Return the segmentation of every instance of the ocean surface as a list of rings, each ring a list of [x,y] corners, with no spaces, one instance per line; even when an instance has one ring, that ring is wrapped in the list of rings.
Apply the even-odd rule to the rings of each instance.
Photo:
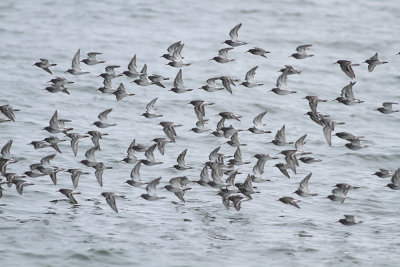
[[[25,187],[23,195],[5,185],[0,204],[0,266],[364,266],[398,266],[400,239],[400,193],[384,186],[391,181],[371,175],[380,168],[395,170],[400,167],[400,113],[384,115],[374,110],[387,101],[400,102],[400,64],[399,25],[400,1],[390,1],[238,1],[54,1],[2,0],[0,4],[0,105],[7,104],[19,109],[15,122],[0,123],[0,147],[12,139],[11,155],[19,162],[8,165],[7,171],[22,174],[43,157],[56,152],[52,165],[64,168],[79,168],[92,174],[81,176],[75,197],[80,205],[72,205],[58,190],[62,188],[73,189],[69,172],[59,172],[56,187],[47,176],[25,179],[35,185]],[[241,211],[225,208],[216,190],[191,184],[192,189],[185,194],[186,203],[181,203],[173,194],[162,188],[171,178],[184,175],[196,181],[211,151],[220,145],[223,154],[232,155],[236,149],[209,133],[196,134],[190,131],[197,120],[192,106],[186,103],[197,98],[216,104],[206,108],[207,127],[214,130],[221,111],[230,111],[242,116],[241,122],[226,121],[239,129],[251,128],[253,118],[264,110],[269,111],[263,120],[271,134],[255,135],[247,131],[239,132],[239,139],[248,145],[241,148],[244,160],[252,162],[242,167],[236,181],[244,181],[256,162],[254,154],[265,153],[280,158],[266,162],[264,177],[271,181],[254,184],[260,192],[251,201],[243,202]],[[92,144],[89,138],[80,140],[78,154],[74,157],[69,142],[60,143],[61,155],[50,148],[34,150],[28,143],[51,135],[43,130],[56,109],[60,118],[73,120],[67,126],[82,134],[90,130],[98,130],[93,124],[99,113],[108,108],[113,108],[107,119],[118,126],[99,130],[108,133],[101,141],[101,151],[96,152],[96,159],[114,168],[104,172],[102,189],[97,182],[93,170],[79,163]],[[126,184],[133,166],[122,161],[132,140],[149,145],[154,137],[165,137],[159,121],[171,121],[184,125],[178,128],[176,142],[167,144],[164,157],[155,150],[155,157],[162,165],[141,167],[142,178],[146,181],[162,176],[158,194],[166,199],[150,202],[139,197],[146,191]],[[139,70],[146,63],[149,74],[156,73],[170,78],[165,89],[154,85],[146,87],[136,86],[127,76],[112,80],[115,88],[122,82],[131,96],[117,102],[115,97],[95,90],[103,85],[99,76],[107,65],[120,65],[119,72],[124,71],[135,53]],[[321,127],[304,115],[310,109],[303,96],[316,95],[329,101],[318,105],[319,111],[345,123],[334,129],[365,137],[367,147],[354,152],[344,146],[345,141],[332,136],[332,148],[327,145]],[[300,165],[297,174],[288,179],[273,166],[285,159],[277,153],[284,149],[293,149],[293,145],[279,147],[269,143],[284,124],[289,142],[307,133],[305,149],[323,162]],[[354,96],[366,102],[347,107],[333,100],[350,80],[334,62],[342,58],[359,64],[376,53],[389,64],[378,66],[370,74],[365,63],[355,68]],[[257,65],[255,79],[265,85],[255,88],[247,88],[238,84],[230,95],[226,90],[210,93],[198,89],[211,77],[227,75],[244,80],[245,72]],[[167,61],[160,57],[175,41],[182,41],[184,61],[192,64],[183,68],[183,82],[192,92],[177,95],[169,90],[179,69],[165,65]],[[234,62],[220,64],[210,60],[225,46],[220,43],[229,38],[229,32],[237,23],[242,23],[238,38],[248,44],[229,51]],[[63,72],[71,67],[71,59],[79,48],[82,60],[88,52],[97,51],[106,63],[93,66],[81,65],[90,75],[74,76]],[[281,97],[271,92],[285,63],[302,71],[301,75],[289,75],[288,88],[299,93]],[[362,188],[350,191],[344,204],[326,199],[336,183],[348,183]],[[75,83],[67,86],[71,94],[52,94],[43,90],[55,76],[62,76]],[[303,178],[311,171],[310,190],[319,196],[302,198],[293,193]],[[147,103],[156,96],[158,112],[164,117],[150,120],[141,116]],[[299,60],[289,57],[301,44],[313,44],[309,51],[315,57]],[[56,62],[52,75],[32,65],[41,57]],[[187,147],[186,163],[194,169],[175,171],[176,157]],[[101,196],[101,192],[115,192],[119,214],[115,213]],[[345,214],[351,214],[364,223],[346,227],[337,221]],[[267,59],[244,52],[253,47],[261,47],[271,52]],[[290,196],[300,200],[298,209],[277,201],[281,196]]]

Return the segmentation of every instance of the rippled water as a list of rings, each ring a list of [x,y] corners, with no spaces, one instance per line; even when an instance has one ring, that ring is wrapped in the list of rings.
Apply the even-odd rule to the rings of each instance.
[[[72,187],[69,174],[60,173],[55,187],[48,176],[30,179],[36,186],[26,187],[21,197],[14,189],[5,187],[0,203],[0,266],[110,266],[114,265],[169,266],[258,266],[262,265],[301,266],[398,265],[399,225],[400,213],[399,194],[384,186],[389,182],[371,175],[379,168],[399,168],[399,113],[383,115],[373,110],[386,101],[399,101],[400,61],[398,41],[400,5],[398,1],[213,1],[18,1],[5,0],[0,3],[0,67],[1,87],[0,104],[9,104],[22,110],[16,113],[16,122],[0,124],[0,146],[13,139],[11,153],[20,162],[9,165],[8,172],[22,173],[41,158],[54,152],[51,148],[35,150],[26,143],[49,136],[43,129],[56,109],[60,118],[72,119],[70,126],[81,133],[94,129],[90,124],[96,120],[99,113],[107,108],[114,108],[108,119],[119,125],[103,130],[110,134],[102,140],[102,151],[96,153],[96,158],[114,168],[104,172],[104,187],[100,188],[93,174],[81,177],[77,197],[80,206],[72,206],[57,190]],[[146,182],[162,175],[160,188],[172,177],[183,175],[196,180],[211,150],[220,145],[223,153],[232,155],[235,149],[209,134],[195,134],[189,131],[197,119],[188,101],[198,99],[216,102],[214,106],[207,107],[208,127],[214,128],[220,112],[229,110],[242,116],[242,123],[232,122],[236,128],[250,128],[254,116],[267,109],[267,128],[275,132],[285,123],[288,140],[293,141],[307,132],[307,149],[323,162],[310,165],[301,164],[298,174],[287,180],[273,165],[284,159],[267,162],[264,177],[272,180],[257,185],[260,192],[252,201],[244,202],[240,211],[226,210],[215,190],[195,185],[185,196],[187,202],[183,205],[167,190],[159,190],[159,195],[167,198],[156,202],[149,202],[139,197],[143,190],[123,183],[128,178],[133,165],[121,162],[132,139],[149,145],[152,138],[164,136],[158,120],[148,120],[140,116],[148,102],[158,95],[157,108],[163,119],[181,123],[176,144],[167,144],[165,156],[154,155],[165,164],[154,167],[142,166],[141,173]],[[83,55],[92,51],[102,51],[101,59],[125,69],[134,53],[140,69],[145,62],[150,73],[158,73],[173,79],[178,70],[165,65],[166,61],[159,57],[170,44],[179,40],[185,43],[183,55],[192,65],[183,69],[183,79],[187,87],[198,88],[209,78],[220,74],[242,78],[249,69],[258,64],[256,79],[266,85],[251,89],[236,85],[233,96],[224,91],[209,93],[200,90],[178,95],[156,86],[139,87],[123,77],[113,81],[115,87],[123,81],[128,91],[137,94],[118,102],[113,97],[94,91],[103,84],[99,76],[105,65],[81,66],[91,74],[77,77],[62,73],[69,68],[74,53],[80,48]],[[332,148],[327,145],[320,127],[303,115],[308,109],[308,103],[302,97],[313,94],[329,100],[336,98],[349,80],[335,63],[340,58],[360,63],[376,52],[389,63],[368,74],[366,64],[355,68],[356,76],[355,95],[366,103],[348,107],[331,101],[319,105],[319,110],[346,124],[336,129],[364,136],[369,147],[358,151],[348,150],[340,139],[334,138]],[[243,173],[236,180],[244,180],[255,162],[254,155],[258,153],[278,154],[281,148],[270,144],[274,134],[258,135],[242,132],[239,139],[248,145],[242,149],[243,157],[252,163],[239,169]],[[69,86],[71,95],[46,93],[43,89],[51,75],[31,65],[40,58],[47,58],[57,63],[53,76],[63,76],[75,82]],[[239,22],[244,23],[238,36],[250,45],[236,48],[229,54],[237,60],[227,65],[208,61],[223,47],[220,43],[228,38],[228,31]],[[68,142],[59,145],[63,153],[57,155],[52,163],[63,168],[86,168],[78,163],[92,143],[85,139],[80,142],[78,156],[74,157]],[[299,182],[310,172],[314,173],[310,181],[310,190],[320,195],[310,198],[301,198],[299,210],[275,200],[296,191]],[[289,76],[289,88],[299,93],[282,97],[267,91],[275,85],[279,70],[286,63],[301,70],[303,74]],[[363,187],[349,193],[349,197],[342,206],[325,198],[337,182],[345,182]],[[298,60],[288,57],[297,46],[311,42],[313,58]],[[180,172],[172,168],[179,153],[188,147],[186,159],[192,170]],[[117,198],[118,214],[113,212],[100,194],[108,190],[126,198]],[[354,214],[363,224],[347,228],[337,222],[345,214]],[[244,52],[253,45],[272,51],[267,60]]]

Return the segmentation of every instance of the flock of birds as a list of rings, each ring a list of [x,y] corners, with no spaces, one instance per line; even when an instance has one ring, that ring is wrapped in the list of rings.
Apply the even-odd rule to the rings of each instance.
[[[232,157],[219,152],[220,147],[215,148],[209,155],[209,161],[204,163],[199,180],[191,180],[186,176],[181,176],[170,179],[169,184],[162,187],[174,194],[180,201],[185,202],[184,196],[191,188],[187,185],[195,183],[203,186],[217,189],[224,205],[228,209],[231,205],[239,211],[243,202],[252,200],[254,194],[259,193],[253,183],[267,181],[263,176],[266,161],[279,159],[266,154],[255,154],[257,162],[244,182],[234,182],[239,173],[238,166],[251,163],[242,159],[241,147],[246,145],[239,141],[239,135],[242,130],[226,125],[226,121],[233,120],[240,121],[241,116],[227,111],[218,114],[221,118],[212,134],[219,138],[230,138],[226,143],[237,149]],[[139,187],[146,186],[147,193],[140,195],[144,199],[152,201],[164,198],[156,195],[161,176],[147,183],[141,179],[140,170],[142,165],[151,166],[163,164],[155,159],[154,153],[156,148],[163,156],[167,144],[173,144],[177,135],[175,128],[183,125],[168,121],[159,122],[166,136],[161,138],[154,138],[151,145],[137,143],[134,139],[127,150],[127,156],[122,160],[129,164],[135,164],[126,183],[128,186]],[[58,144],[70,139],[73,154],[77,156],[79,139],[91,137],[93,145],[85,154],[86,159],[79,162],[88,167],[95,169],[95,175],[100,186],[103,186],[103,172],[112,167],[96,160],[95,152],[101,150],[100,141],[107,133],[95,130],[82,134],[74,132],[67,125],[71,120],[59,118],[56,110],[44,130],[55,135],[30,143],[36,149],[50,147],[61,154]],[[78,186],[80,175],[89,175],[89,172],[76,168],[64,169],[52,165],[51,161],[57,154],[52,154],[42,158],[40,162],[29,166],[30,170],[21,175],[16,173],[7,172],[7,165],[16,162],[10,152],[13,141],[9,140],[1,150],[0,166],[1,174],[0,185],[14,186],[21,195],[25,186],[34,184],[23,179],[27,176],[33,178],[49,175],[53,183],[57,185],[57,173],[63,171],[70,173],[74,190]],[[169,79],[160,75],[148,75],[146,65],[139,71],[136,66],[136,54],[128,65],[128,69],[120,74],[115,71],[121,66],[113,65],[105,67],[105,72],[99,75],[104,79],[103,86],[97,90],[103,93],[115,95],[117,102],[134,94],[128,93],[121,82],[116,90],[112,85],[112,80],[123,75],[133,79],[134,83],[140,86],[156,85],[165,88],[163,82]],[[296,175],[299,162],[310,164],[321,161],[310,156],[311,152],[304,151],[307,133],[296,141],[291,149],[282,150],[280,154],[284,155],[285,162],[275,164],[282,174],[290,178],[289,170]],[[181,94],[194,90],[184,86],[182,68],[192,65],[184,61],[182,54],[184,44],[179,41],[168,47],[167,53],[161,56],[170,62],[166,65],[179,69],[170,91]],[[304,97],[309,103],[310,111],[306,113],[314,122],[322,127],[324,136],[330,147],[332,134],[336,126],[345,123],[332,120],[329,115],[317,111],[318,103],[328,101],[312,95]],[[224,65],[235,60],[229,56],[229,50],[248,44],[238,39],[238,32],[243,24],[238,24],[229,33],[230,39],[222,42],[230,47],[219,50],[218,55],[210,59]],[[232,88],[241,80],[229,76],[211,77],[200,89],[210,92],[225,90],[232,94]],[[81,69],[81,62],[89,66],[106,63],[96,57],[102,53],[89,52],[86,59],[80,60],[80,49],[73,58],[71,68],[65,72],[74,75],[82,75],[90,73]],[[190,130],[197,134],[211,131],[206,126],[207,122],[205,108],[216,103],[194,100],[189,103],[193,106],[198,120],[195,127]],[[286,65],[281,70],[275,86],[271,91],[281,96],[297,93],[288,89],[287,82],[289,76],[302,73],[291,66]],[[354,105],[364,102],[355,98],[353,87],[357,82],[350,81],[342,90],[340,95],[335,100],[345,105]],[[342,203],[346,200],[348,191],[359,188],[343,182],[336,185],[328,199]],[[348,141],[346,147],[353,150],[365,148],[363,136],[355,136],[347,132],[335,132],[335,136]],[[62,77],[56,77],[50,80],[51,86],[44,89],[49,92],[70,94],[66,86],[74,82]],[[395,190],[400,190],[400,168],[394,171],[382,169],[374,174],[382,178],[391,177],[391,182],[386,186]],[[263,120],[268,111],[264,111],[254,118],[252,127],[247,130],[254,134],[264,134],[272,132],[266,129]],[[15,112],[20,110],[4,104],[0,109],[0,124],[15,121]],[[111,113],[113,109],[106,109],[97,116],[99,120],[91,124],[100,129],[117,126],[107,120],[107,116]],[[312,197],[317,195],[309,190],[310,173],[301,182],[295,193],[301,197]],[[258,65],[247,72],[241,85],[250,88],[264,85],[256,81],[255,76]],[[148,103],[142,116],[148,119],[155,119],[164,116],[157,113],[156,105],[157,97]],[[312,44],[300,45],[291,56],[296,59],[301,60],[314,56],[308,52]],[[352,67],[359,65],[347,60],[338,60],[339,67],[352,80],[356,77]],[[277,146],[287,146],[294,143],[286,141],[285,124],[270,142]],[[178,170],[183,171],[193,168],[185,163],[186,149],[177,157],[177,164],[172,167]],[[372,72],[376,66],[388,63],[379,59],[378,53],[365,61],[368,65],[368,71]],[[117,213],[116,194],[112,192],[103,192],[102,194],[111,208]],[[57,65],[46,59],[41,59],[34,65],[52,74],[51,68]],[[387,115],[398,111],[393,106],[398,103],[386,102],[377,111]],[[80,193],[70,189],[63,188],[58,191],[65,195],[73,205],[79,204],[73,195]],[[283,196],[278,200],[299,209],[298,200],[289,196]],[[266,58],[270,51],[255,47],[246,52]],[[353,215],[345,215],[339,222],[345,225],[358,224]],[[144,152],[145,159],[138,159],[136,154]],[[55,134],[63,134],[62,139]],[[0,198],[4,188],[0,188]]]

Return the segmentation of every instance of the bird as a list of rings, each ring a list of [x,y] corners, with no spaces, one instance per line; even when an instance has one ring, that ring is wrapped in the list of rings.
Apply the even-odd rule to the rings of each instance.
[[[42,129],[45,130],[51,133],[65,133],[65,134],[69,131],[73,130],[73,128],[66,128],[65,125],[66,122],[71,122],[71,120],[63,119],[58,119],[58,115],[57,110],[56,110],[51,118],[49,122],[49,126],[48,126]]]
[[[356,85],[356,82],[352,82],[350,81],[349,85],[345,86],[342,90],[341,92],[341,96],[337,97],[335,100],[346,105],[352,105],[360,103],[363,103],[364,101],[357,99],[355,99],[353,89],[352,89],[355,83]]]
[[[101,150],[101,149],[100,145],[99,140],[102,139],[103,136],[107,136],[109,134],[105,133],[102,133],[98,131],[89,131],[86,133],[92,136],[91,140],[94,146],[99,148],[98,149],[100,152]]]
[[[340,67],[345,74],[352,79],[356,78],[355,77],[354,70],[353,72],[352,66],[358,66],[361,64],[355,64],[350,61],[346,60],[339,60],[333,64],[339,64],[340,66]]]
[[[104,198],[105,196],[106,201],[113,210],[117,213],[118,213],[118,210],[116,204],[115,197],[116,197],[114,193],[112,192],[102,192],[101,194]]]
[[[261,176],[263,175],[264,171],[265,164],[268,160],[275,159],[279,159],[276,157],[272,157],[267,154],[256,154],[254,157],[258,159],[252,170],[253,172],[254,177],[258,180],[262,181]]]
[[[148,166],[159,165],[157,164],[161,164],[164,162],[159,162],[155,161],[154,154],[155,153],[153,153],[157,145],[158,144],[154,144],[148,148],[145,152],[145,155],[146,159],[141,160],[142,163]]]
[[[304,163],[309,164],[311,164],[317,162],[321,162],[321,160],[320,159],[316,159],[311,157],[301,157],[298,159]]]
[[[53,85],[58,86],[69,84],[75,83],[74,82],[70,81],[65,78],[61,77],[58,77],[54,78],[47,82],[51,82]]]
[[[175,127],[179,127],[183,125],[179,124],[177,124],[173,122],[169,122],[165,121],[164,122],[160,122],[159,125],[160,125],[164,128],[163,129],[164,132],[171,142],[175,143],[175,138],[177,135],[175,129]]]
[[[224,43],[230,46],[235,47],[247,44],[248,43],[239,40],[238,37],[238,32],[242,25],[242,23],[240,23],[233,28],[232,28],[229,34],[231,39],[230,40],[226,40],[222,43]]]
[[[249,173],[243,184],[241,183],[235,183],[235,185],[243,195],[245,195],[248,199],[252,199],[251,194],[260,193],[259,191],[254,190],[255,188],[252,184],[254,177],[250,174]]]
[[[361,145],[361,140],[359,138],[355,138],[350,140],[349,139],[350,143],[346,143],[345,146],[350,149],[353,150],[359,150],[359,149],[368,147],[368,145]]]
[[[365,137],[363,136],[354,136],[353,134],[346,132],[339,132],[335,133],[336,134],[334,135],[338,137],[345,140],[350,141],[354,139],[360,139]]]
[[[264,125],[262,122],[263,117],[267,114],[267,111],[263,111],[254,118],[253,121],[254,126],[248,129],[251,132],[255,134],[260,134],[271,133],[271,131],[265,130],[264,127],[265,123]]]
[[[194,90],[192,89],[187,89],[184,85],[182,77],[182,69],[180,69],[175,78],[173,86],[175,86],[169,91],[172,91],[176,93],[183,93],[188,92]]]
[[[319,102],[327,102],[327,100],[321,99],[317,96],[307,96],[302,99],[307,99],[309,102],[309,106],[312,112],[314,113],[318,113],[317,111],[317,107]]]
[[[79,181],[80,176],[82,175],[86,175],[90,174],[89,172],[85,172],[78,169],[68,169],[65,171],[71,173],[71,177],[72,183],[74,188],[77,188]]]
[[[45,90],[51,93],[57,93],[62,92],[66,94],[70,95],[70,92],[67,90],[68,89],[63,86],[65,85],[56,85],[54,84],[42,90]]]
[[[63,139],[60,139],[56,136],[49,136],[51,137],[44,138],[43,141],[47,142],[50,146],[50,147],[54,148],[57,152],[61,154],[61,152],[57,144],[63,142],[67,140]]]
[[[346,124],[342,122],[338,122],[328,119],[324,118],[324,119],[322,122],[324,126],[323,128],[323,132],[326,140],[329,146],[331,146],[331,134],[334,129],[335,125],[341,125]]]
[[[395,112],[399,112],[399,110],[394,109],[393,106],[394,105],[399,103],[391,102],[385,102],[381,105],[383,105],[383,107],[380,107],[376,109],[378,111],[383,114],[390,114]]]
[[[184,44],[179,44],[176,48],[172,54],[171,63],[170,61],[167,65],[178,68],[183,68],[181,67],[192,65],[189,63],[185,63],[183,62],[183,58],[181,54],[182,50],[184,46]]]
[[[309,44],[305,44],[307,45],[302,45],[297,47],[296,49],[297,53],[292,54],[291,57],[293,57],[297,59],[303,59],[305,58],[314,56],[315,55],[307,54],[307,48],[311,47],[313,45]]]
[[[130,78],[135,78],[140,77],[142,73],[137,70],[136,59],[136,53],[131,60],[128,65],[128,70],[123,72],[123,74]]]
[[[90,65],[90,66],[98,64],[105,63],[105,61],[103,60],[99,60],[97,59],[97,55],[101,55],[103,53],[95,52],[91,52],[87,53],[88,58],[87,59],[83,59],[81,62],[85,63],[86,65]]]
[[[112,167],[108,166],[107,166],[102,162],[100,162],[93,166],[92,167],[96,169],[95,174],[96,178],[98,182],[101,187],[103,186],[103,174],[104,170],[108,169],[112,169]]]
[[[196,133],[201,133],[209,131],[211,129],[207,129],[205,125],[208,120],[209,119],[205,119],[201,120],[200,122],[200,120],[196,122],[196,127],[190,129],[190,131],[192,131]]]
[[[132,96],[136,95],[132,93],[127,93],[127,92],[124,85],[122,84],[124,83],[120,83],[119,87],[114,91],[111,93],[114,94],[116,96],[116,100],[119,101],[128,96]]]
[[[217,114],[226,120],[229,119],[233,119],[239,121],[240,123],[240,119],[242,117],[234,114],[235,113],[230,112],[219,112],[221,113]]]
[[[283,163],[279,163],[274,165],[276,167],[280,170],[281,174],[282,173],[287,177],[290,179],[290,177],[287,171],[287,169],[290,167],[286,166],[288,165]]]
[[[255,48],[250,49],[247,51],[245,52],[248,52],[254,55],[258,55],[262,57],[267,58],[266,54],[270,53],[270,52],[258,47],[253,47]]]
[[[142,180],[139,172],[140,170],[141,164],[140,160],[134,167],[132,170],[130,175],[131,179],[126,181],[126,183],[130,185],[135,187],[139,187],[147,183]]]
[[[71,146],[73,153],[75,156],[77,155],[78,147],[79,140],[85,138],[89,137],[89,135],[82,135],[78,133],[69,133],[65,135],[70,138],[71,138]]]
[[[157,196],[156,192],[156,188],[159,183],[161,179],[161,177],[158,177],[150,182],[146,187],[147,194],[143,194],[140,196],[146,200],[153,201],[161,199],[163,199],[166,197],[161,197]]]
[[[89,73],[90,72],[86,72],[82,71],[81,67],[80,66],[80,50],[79,48],[72,60],[72,68],[65,71],[73,75],[80,75]]]
[[[205,163],[200,174],[200,179],[194,182],[202,186],[209,187],[210,187],[210,181],[211,183],[210,177],[208,171],[208,167]]]
[[[228,200],[232,202],[234,206],[234,208],[238,211],[240,211],[241,207],[241,203],[245,201],[247,201],[250,199],[241,196],[239,195],[230,195],[228,198]]]
[[[287,76],[290,75],[295,74],[299,74],[302,72],[295,70],[292,66],[286,65],[285,64],[285,68],[280,70],[282,73],[278,78],[276,84],[277,87],[270,90],[276,94],[281,95],[286,95],[296,93],[298,92],[294,91],[288,90],[287,83]]]
[[[181,41],[177,41],[179,42],[176,42],[169,46],[167,50],[169,52],[166,54],[162,54],[164,55],[160,56],[168,60],[172,61],[173,59],[173,55],[175,51],[176,49],[177,51],[177,48],[181,46]]]
[[[15,116],[14,111],[20,111],[20,109],[13,108],[13,107],[7,104],[5,105],[0,106],[0,114],[2,114],[12,121],[15,121]]]
[[[99,162],[98,163],[95,157],[94,153],[99,150],[99,147],[97,146],[95,146],[87,150],[85,154],[86,160],[83,160],[79,162],[89,167],[93,167],[96,166]]]
[[[228,53],[229,51],[233,49],[233,47],[229,47],[231,48],[224,48],[218,51],[219,56],[214,57],[211,59],[209,60],[213,60],[219,63],[226,63],[236,60],[234,59],[229,58]]]
[[[140,74],[139,78],[131,82],[133,82],[140,86],[149,86],[153,84],[154,84],[149,78],[147,74],[147,66],[145,63],[144,65],[141,71],[140,70]]]
[[[184,195],[186,191],[191,190],[191,188],[184,185],[182,183],[183,179],[184,180],[188,178],[185,176],[181,177],[178,177],[170,179],[169,183],[171,184],[164,186],[164,188],[171,192],[173,192],[177,197],[179,199],[183,202],[185,203]]]
[[[392,176],[391,171],[383,168],[380,168],[379,171],[376,172],[372,175],[375,175],[381,178],[386,178]]]
[[[311,173],[307,175],[301,182],[298,189],[293,193],[295,193],[300,196],[305,197],[312,196],[316,196],[319,194],[313,193],[311,193],[308,186],[308,183],[311,177],[312,173]]]
[[[204,85],[198,89],[202,89],[208,92],[214,92],[225,89],[223,88],[225,87],[218,87],[216,83],[217,80],[221,80],[220,79],[219,77],[213,77],[215,78],[210,78],[206,80],[206,85]]]
[[[105,73],[100,74],[99,77],[104,77],[102,78],[111,80],[114,79],[123,75],[124,74],[119,73],[117,74],[115,70],[115,69],[121,67],[118,65],[110,65],[105,67]]]
[[[57,191],[65,195],[71,202],[72,203],[75,205],[79,204],[78,203],[74,197],[73,194],[80,194],[80,192],[74,192],[73,190],[67,189],[60,189]]]
[[[170,141],[168,141],[164,138],[155,138],[151,141],[156,142],[157,147],[161,155],[164,155],[165,151],[165,145]]]
[[[362,221],[360,221],[356,222],[354,216],[355,215],[344,215],[345,218],[343,219],[338,220],[338,222],[339,222],[344,225],[349,226],[350,226],[362,223]]]
[[[264,85],[263,84],[255,82],[254,76],[255,74],[256,69],[257,71],[258,66],[255,66],[246,73],[245,78],[246,81],[241,83],[241,85],[246,86],[244,87],[252,88],[260,86]]]
[[[24,180],[16,179],[17,180],[13,180],[12,183],[15,184],[16,188],[17,191],[19,195],[22,195],[24,186],[35,185],[32,183],[30,183]]]
[[[50,61],[46,59],[40,59],[40,61],[33,64],[33,66],[36,66],[42,69],[51,74],[52,74],[51,69],[50,71],[50,67],[55,66],[58,64],[50,63]]]
[[[185,161],[185,157],[187,152],[187,149],[186,149],[182,151],[179,155],[177,159],[178,164],[174,165],[173,167],[178,170],[183,170],[192,169],[192,167],[186,165]]]
[[[386,186],[394,190],[400,190],[400,168],[398,168],[394,173],[392,176],[391,181],[392,182],[386,185]]]
[[[210,105],[214,105],[216,103],[211,102],[207,102],[202,100],[193,100],[188,103],[194,106],[194,110],[197,117],[199,121],[204,122],[204,118],[206,114],[205,113],[205,107]]]
[[[332,191],[332,195],[326,197],[333,201],[339,201],[343,204],[346,198],[347,198],[347,194],[350,189],[350,187],[349,185],[345,185],[345,186],[334,188]]]
[[[240,147],[237,147],[237,148],[234,154],[234,158],[229,160],[229,165],[234,166],[239,166],[251,163],[247,161],[243,161],[242,153],[241,152]]]
[[[283,197],[279,198],[279,202],[280,200],[282,203],[291,205],[299,209],[300,209],[300,208],[297,203],[295,199],[291,197]]]
[[[246,144],[240,142],[238,138],[238,133],[237,131],[230,137],[232,138],[228,141],[226,143],[233,147],[246,146]]]
[[[153,119],[156,118],[164,116],[161,114],[157,114],[156,111],[157,109],[154,108],[154,106],[156,102],[158,99],[158,97],[157,97],[153,99],[146,105],[146,112],[141,115],[149,119]]]
[[[170,79],[168,78],[167,78],[161,75],[155,74],[151,74],[153,75],[148,76],[149,80],[154,84],[159,86],[163,88],[165,88],[165,86],[160,82],[165,81]]]
[[[98,115],[99,121],[94,122],[92,125],[94,125],[100,128],[107,128],[111,126],[116,126],[116,124],[114,123],[107,123],[107,118],[108,114],[112,111],[112,108],[105,110]]]
[[[368,71],[371,72],[372,72],[377,65],[383,64],[387,64],[389,62],[384,61],[380,61],[378,57],[378,53],[375,53],[372,57],[364,61],[363,63],[367,63],[368,65]]]
[[[108,78],[104,78],[103,83],[103,87],[98,88],[96,91],[99,91],[103,93],[109,94],[113,94],[116,90],[117,89],[112,88],[112,80]]]
[[[274,138],[275,139],[270,142],[278,146],[284,146],[288,144],[293,144],[293,142],[287,142],[286,138],[285,129],[285,125],[283,125],[281,129],[277,131],[277,132]]]

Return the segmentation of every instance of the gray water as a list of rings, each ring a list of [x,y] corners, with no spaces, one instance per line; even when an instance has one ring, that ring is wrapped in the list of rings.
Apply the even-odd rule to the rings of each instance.
[[[56,187],[47,176],[28,179],[36,185],[25,188],[22,196],[6,185],[0,203],[0,266],[210,266],[397,266],[399,261],[399,193],[384,186],[390,181],[371,175],[379,168],[395,169],[399,167],[399,113],[384,115],[374,110],[386,101],[399,102],[400,63],[398,34],[400,1],[80,1],[21,1],[3,0],[0,4],[0,73],[1,85],[0,104],[9,104],[22,110],[16,113],[16,122],[0,124],[0,146],[13,139],[11,153],[18,163],[8,165],[8,172],[24,173],[29,165],[54,152],[51,148],[35,150],[26,143],[50,136],[43,129],[56,109],[60,118],[72,119],[70,126],[80,133],[98,129],[91,125],[102,110],[113,108],[108,120],[119,125],[101,131],[110,134],[101,141],[102,151],[96,152],[97,159],[114,168],[105,172],[103,189],[97,184],[93,170],[78,163],[92,145],[89,139],[80,140],[78,156],[74,157],[68,142],[60,144],[61,154],[57,154],[51,164],[64,168],[79,168],[92,173],[81,177],[76,198],[80,205],[73,207],[57,189],[73,187],[68,173],[59,173]],[[239,181],[243,181],[256,162],[254,155],[260,152],[274,155],[293,146],[277,147],[269,143],[277,130],[285,123],[287,139],[292,142],[307,132],[306,149],[323,162],[309,165],[302,164],[289,181],[273,165],[285,159],[266,162],[264,177],[272,181],[256,184],[261,193],[243,203],[240,211],[224,208],[214,189],[192,185],[183,205],[172,193],[160,189],[157,194],[167,198],[153,203],[139,197],[145,190],[125,184],[133,165],[121,162],[131,141],[135,138],[140,143],[151,144],[151,139],[164,136],[159,121],[173,121],[184,125],[177,129],[177,143],[167,145],[165,156],[155,152],[156,159],[165,163],[154,167],[142,166],[141,173],[145,182],[161,176],[160,188],[172,178],[183,174],[196,181],[210,151],[220,145],[222,153],[232,155],[236,150],[212,135],[189,132],[196,120],[192,106],[185,104],[195,98],[217,103],[206,108],[209,128],[214,129],[221,111],[231,111],[242,116],[241,122],[231,122],[237,128],[247,129],[252,126],[252,118],[267,109],[265,120],[272,134],[260,135],[243,132],[238,137],[248,145],[242,148],[243,157],[252,164],[240,167]],[[352,107],[330,101],[319,105],[319,111],[347,124],[336,129],[364,136],[369,147],[358,151],[347,150],[342,139],[332,138],[332,148],[327,145],[320,127],[303,114],[309,110],[307,101],[300,98],[313,94],[331,101],[350,80],[333,62],[343,58],[359,63],[376,53],[388,63],[368,73],[366,63],[354,68],[356,75],[355,96],[366,102]],[[170,78],[166,89],[155,86],[139,87],[125,77],[113,80],[114,88],[123,81],[128,91],[137,95],[116,102],[115,97],[95,91],[103,84],[99,75],[106,65],[81,66],[91,74],[78,76],[62,73],[70,67],[72,57],[80,47],[82,59],[87,52],[99,51],[106,64],[119,65],[122,72],[136,53],[139,70],[146,62],[149,73],[158,73]],[[226,90],[212,93],[199,90],[179,95],[168,91],[178,70],[166,65],[166,61],[160,57],[169,45],[179,40],[185,43],[183,55],[192,65],[183,69],[184,84],[190,88],[200,88],[210,76],[229,75],[243,79],[246,72],[254,66],[259,65],[255,78],[264,86],[250,89],[237,85],[232,96]],[[68,87],[71,95],[49,93],[43,90],[52,76],[32,64],[40,58],[47,58],[58,64],[53,70],[53,77],[62,76],[76,82]],[[229,52],[236,62],[221,64],[209,61],[223,45],[231,28],[240,22],[244,24],[239,32],[240,39],[250,43]],[[279,70],[286,63],[302,71],[301,75],[290,75],[288,84],[297,94],[282,97],[267,91],[275,86]],[[309,188],[319,196],[301,199],[300,210],[275,200],[285,195],[301,198],[293,193],[309,171],[313,173]],[[351,192],[343,205],[325,198],[339,181],[362,187]],[[148,102],[156,96],[158,112],[164,115],[161,119],[149,120],[140,116]],[[310,50],[314,57],[298,61],[290,56],[299,44],[314,44]],[[100,193],[108,190],[126,198],[117,198],[118,214],[112,211]],[[180,152],[188,147],[186,160],[193,170],[177,171],[173,167]],[[348,228],[337,222],[345,214],[354,214],[362,223]],[[254,45],[271,51],[267,59],[243,53]]]

